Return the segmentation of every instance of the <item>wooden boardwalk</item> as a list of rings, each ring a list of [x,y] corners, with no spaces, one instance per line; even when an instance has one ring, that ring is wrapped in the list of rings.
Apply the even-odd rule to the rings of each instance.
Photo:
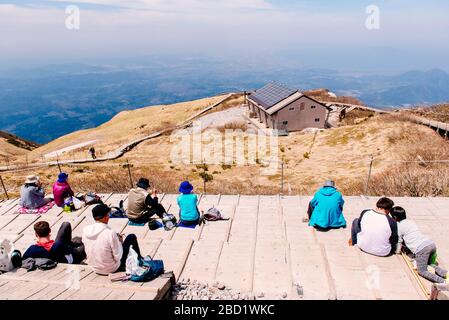
[[[129,226],[126,219],[111,219],[111,227],[126,234],[135,233],[138,237],[142,252],[164,260],[167,271],[173,271],[177,280],[185,278],[211,284],[218,281],[235,290],[243,292],[264,293],[264,299],[279,299],[286,294],[288,299],[427,299],[402,256],[380,258],[365,254],[355,247],[348,247],[347,242],[350,235],[350,228],[323,232],[317,232],[302,222],[310,197],[304,196],[201,195],[199,208],[205,210],[215,205],[230,221],[212,222],[193,229],[180,228],[167,232],[162,229],[151,231],[146,227]],[[95,275],[87,265],[76,266],[60,264],[55,270],[26,272],[22,269],[0,275],[0,299],[162,299],[167,292],[170,284],[168,279],[159,279],[145,284],[125,283],[111,283],[107,277]],[[0,201],[0,238],[6,237],[12,240],[17,248],[23,251],[34,241],[33,222],[46,219],[52,226],[53,232],[65,221],[71,221],[75,235],[80,235],[84,226],[92,223],[91,206],[74,213],[64,213],[58,208],[54,208],[44,215],[20,215],[16,213],[18,207],[17,200]],[[449,198],[393,198],[395,202],[406,209],[410,218],[416,221],[423,232],[431,236],[437,244],[440,261],[443,265],[449,265],[449,243],[446,238],[449,231]],[[345,215],[349,225],[363,209],[373,207],[377,198],[363,197],[346,197]],[[161,201],[170,213],[177,215],[176,195],[166,194],[161,196]],[[126,200],[126,194],[102,194],[103,200],[108,204],[117,205],[120,200]],[[423,283],[430,291],[430,283]]]

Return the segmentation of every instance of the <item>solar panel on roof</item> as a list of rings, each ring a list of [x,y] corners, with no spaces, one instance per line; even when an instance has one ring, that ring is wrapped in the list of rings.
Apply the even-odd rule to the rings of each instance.
[[[251,95],[251,99],[252,99],[262,105],[266,109],[270,108],[293,94],[298,91],[286,86],[275,82],[273,82],[268,84]]]

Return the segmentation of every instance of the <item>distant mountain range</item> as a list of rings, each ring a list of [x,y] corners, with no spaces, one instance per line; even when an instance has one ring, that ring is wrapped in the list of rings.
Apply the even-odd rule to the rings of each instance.
[[[277,64],[260,66],[245,62],[232,62],[216,59],[187,58],[178,60],[160,58],[156,59],[137,59],[130,63],[121,62],[102,65],[74,64],[45,66],[40,68],[23,70],[3,70],[0,75],[0,129],[13,133],[28,140],[45,143],[65,134],[81,129],[94,127],[108,120],[121,110],[134,109],[149,105],[166,104],[192,100],[225,92],[249,90],[259,87],[271,80],[277,80],[304,90],[325,87],[339,95],[353,95],[369,105],[379,107],[397,107],[420,104],[431,104],[449,101],[449,74],[439,69],[427,71],[413,71],[395,76],[345,74],[334,70],[318,69],[306,69],[296,66]]]

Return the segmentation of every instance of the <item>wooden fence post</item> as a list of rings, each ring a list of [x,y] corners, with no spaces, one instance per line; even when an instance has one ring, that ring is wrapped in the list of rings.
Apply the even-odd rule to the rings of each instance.
[[[372,170],[374,159],[373,155],[371,155],[371,159],[370,162],[368,175],[365,188],[365,195],[368,195],[369,185],[372,172]]]
[[[9,201],[9,194],[8,196],[7,190],[4,184],[2,177],[0,175],[0,181],[4,190],[4,192],[6,196],[6,197]]]

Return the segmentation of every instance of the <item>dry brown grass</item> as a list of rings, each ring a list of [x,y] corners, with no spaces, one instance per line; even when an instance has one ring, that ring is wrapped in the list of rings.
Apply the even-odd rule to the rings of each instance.
[[[356,105],[364,105],[361,101],[354,97],[348,96],[344,96],[332,97],[328,95],[328,90],[326,89],[317,89],[313,90],[305,91],[304,94],[310,97],[320,101],[329,102],[335,102],[346,103]]]
[[[445,160],[449,160],[449,142],[445,140],[435,133],[425,133],[419,131],[414,135],[403,134],[400,139],[394,139],[393,143],[397,148],[396,153],[399,160],[411,162],[404,162],[392,163],[389,169],[374,175],[369,186],[369,195],[410,196],[414,197],[433,196],[449,196],[449,162],[443,163],[432,163],[432,161]],[[347,186],[346,192],[351,193],[363,193],[365,185],[362,181],[351,185]]]
[[[412,196],[435,195],[449,196],[449,164],[426,164],[391,162],[391,160],[404,160],[415,161],[419,157],[425,161],[449,159],[448,143],[429,128],[406,121],[400,115],[377,115],[368,119],[359,125],[349,125],[314,133],[296,133],[280,138],[279,153],[285,161],[285,193],[298,194],[313,194],[326,178],[333,178],[345,195],[360,195],[364,190],[370,157],[372,153],[375,157],[369,195]],[[170,153],[173,145],[168,136],[163,136],[139,145],[126,156],[133,165],[132,170],[134,182],[141,176],[146,176],[163,192],[177,192],[178,183],[188,178],[195,186],[198,193],[203,191],[203,182],[195,165],[183,165],[170,162]],[[261,175],[262,163],[253,165],[241,166],[219,164],[209,166],[208,171],[214,178],[207,185],[207,193],[236,194],[277,194],[280,190],[280,171],[268,176]],[[124,159],[111,162],[81,166],[62,167],[64,171],[68,171],[74,188],[79,191],[114,192],[126,192],[130,185],[127,170],[123,167]],[[47,191],[59,171],[54,167],[11,174],[1,174],[12,194],[17,194],[20,185],[27,174],[38,173],[47,185]],[[304,158],[304,154],[309,152],[308,157]]]
[[[355,109],[348,113],[347,113],[340,123],[339,126],[352,125],[359,124],[367,120],[375,115],[374,111],[358,109]]]
[[[433,120],[443,122],[449,123],[449,104],[439,104],[441,105],[437,105],[430,107],[417,107],[408,112],[412,114],[423,117]]]

